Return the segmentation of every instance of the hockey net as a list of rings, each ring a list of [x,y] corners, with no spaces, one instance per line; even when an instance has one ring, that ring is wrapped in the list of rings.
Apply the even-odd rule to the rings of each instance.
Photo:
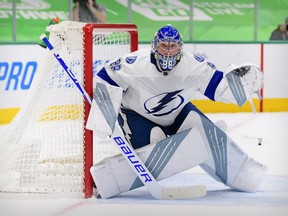
[[[1,137],[0,144],[0,196],[23,195],[51,195],[63,197],[91,197],[93,193],[93,183],[90,173],[90,167],[99,160],[117,153],[117,148],[108,142],[101,144],[95,136],[93,142],[93,133],[85,128],[85,123],[87,119],[90,107],[74,84],[51,53],[47,50],[43,50],[47,56],[34,77],[33,84],[30,91],[30,95],[26,105],[22,107],[5,132]],[[90,96],[93,96],[93,77],[101,68],[103,64],[126,53],[137,50],[138,42],[137,26],[130,24],[89,24],[77,22],[63,21],[56,25],[51,25],[47,29],[50,33],[50,41]]]

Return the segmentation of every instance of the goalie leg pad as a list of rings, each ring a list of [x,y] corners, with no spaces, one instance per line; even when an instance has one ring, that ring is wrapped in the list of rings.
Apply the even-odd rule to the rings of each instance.
[[[152,129],[150,133],[150,142],[151,144],[156,143],[166,138],[166,136],[162,129],[159,127],[156,127],[152,128]]]
[[[110,167],[109,161],[103,161],[95,165],[90,168],[90,172],[93,178],[94,182],[97,182],[97,188],[98,192],[101,196],[101,198],[108,198],[116,194],[119,194],[120,192],[118,186],[117,188],[117,183],[115,177],[114,179],[113,171]],[[98,185],[108,185],[111,187],[106,187],[103,189],[101,186],[100,189]],[[105,191],[103,193],[102,190],[104,190]]]
[[[252,159],[248,159],[248,155],[242,150],[239,147],[225,132],[225,128],[221,129],[207,118],[203,115],[193,111],[188,114],[178,131],[184,130],[189,127],[197,127],[204,143],[209,156],[206,162],[200,165],[208,174],[218,181],[219,181],[230,187],[243,191],[252,192],[256,190],[263,180],[267,169],[264,165],[261,165]],[[254,175],[248,173],[252,172],[252,167],[256,169]]]
[[[207,160],[208,155],[198,131],[197,128],[191,128],[169,137],[156,143],[145,146],[136,150],[136,152],[140,158],[144,163],[156,180],[160,180],[174,175],[200,164]],[[98,191],[102,198],[107,198],[112,197],[124,192],[143,186],[142,182],[138,178],[121,154],[115,156],[106,158],[99,163],[95,164],[90,170]]]
[[[233,188],[241,191],[250,192],[256,192],[263,181],[265,176],[266,176],[268,170],[267,166],[264,165],[257,162],[253,159],[248,157],[240,169],[235,178],[233,181],[229,181],[226,185]]]

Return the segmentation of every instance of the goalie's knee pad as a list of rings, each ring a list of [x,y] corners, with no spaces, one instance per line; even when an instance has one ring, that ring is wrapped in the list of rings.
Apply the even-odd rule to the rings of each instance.
[[[251,158],[247,158],[239,170],[237,175],[236,175],[234,179],[229,179],[226,185],[230,187],[241,191],[250,192],[256,192],[263,181],[265,176],[266,176],[268,168],[264,165],[259,163],[253,159]]]
[[[215,122],[215,125],[219,128],[224,132],[227,132],[228,127],[226,122],[223,120],[217,120],[219,121]]]
[[[150,144],[156,143],[166,138],[166,135],[160,127],[156,127],[152,128],[152,129],[150,133]]]

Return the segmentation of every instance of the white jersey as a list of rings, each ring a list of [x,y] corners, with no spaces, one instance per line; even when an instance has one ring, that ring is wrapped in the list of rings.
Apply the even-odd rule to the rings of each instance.
[[[214,65],[208,62],[203,58],[184,51],[183,56],[178,64],[166,76],[157,70],[155,64],[151,62],[151,51],[148,49],[143,49],[126,55],[121,58],[108,63],[97,75],[110,84],[124,88],[122,102],[122,106],[127,109],[133,110],[144,117],[160,125],[167,126],[173,123],[175,119],[182,109],[193,97],[196,91],[198,91],[213,100],[229,102],[234,100],[223,100],[219,95],[224,96],[222,89],[220,94],[216,92],[216,88],[229,89],[225,81],[223,87],[223,72],[217,71]]]

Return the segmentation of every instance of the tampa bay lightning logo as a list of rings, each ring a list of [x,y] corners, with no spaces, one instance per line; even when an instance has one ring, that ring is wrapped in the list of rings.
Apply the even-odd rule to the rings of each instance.
[[[204,61],[204,57],[198,55],[194,55],[195,59],[200,62],[203,62]]]
[[[129,57],[125,57],[127,58],[125,59],[128,64],[131,64],[135,62],[137,58],[137,56],[127,56]]]
[[[153,97],[149,99],[144,103],[144,107],[147,113],[159,117],[157,116],[162,116],[167,115],[171,113],[175,110],[179,108],[184,101],[184,98],[179,94],[183,89],[172,92],[170,92],[162,93]]]

